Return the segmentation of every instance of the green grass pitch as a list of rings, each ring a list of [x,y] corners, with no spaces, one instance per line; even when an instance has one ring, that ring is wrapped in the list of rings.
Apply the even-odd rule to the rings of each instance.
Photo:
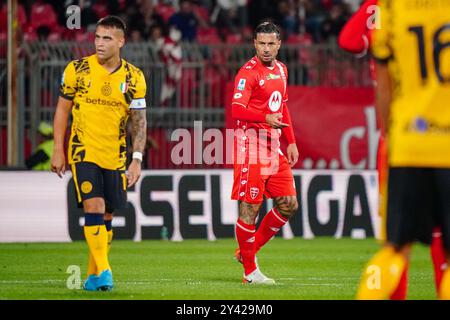
[[[262,272],[278,281],[275,286],[248,286],[241,283],[243,269],[232,257],[236,244],[235,239],[223,239],[215,241],[197,240],[186,240],[182,242],[156,241],[133,242],[129,241],[113,241],[110,257],[115,283],[114,292],[86,292],[80,289],[67,289],[67,280],[70,275],[66,271],[70,265],[80,266],[82,279],[86,278],[87,248],[84,242],[53,244],[0,244],[0,299],[179,299],[184,300],[207,299],[241,300],[256,299],[268,300],[285,299],[353,299],[355,294],[362,268],[379,246],[374,239],[359,240],[345,239],[319,238],[308,240],[298,238],[290,240],[276,238],[266,245],[257,256]],[[436,299],[429,249],[417,244],[414,249],[410,265],[408,299]]]

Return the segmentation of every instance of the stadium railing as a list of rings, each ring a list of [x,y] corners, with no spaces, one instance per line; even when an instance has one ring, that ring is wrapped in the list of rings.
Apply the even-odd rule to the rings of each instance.
[[[255,54],[253,44],[226,45],[222,44],[207,45],[187,43],[182,44],[181,75],[175,78],[174,94],[165,102],[161,102],[161,93],[164,86],[170,85],[168,78],[168,67],[161,58],[157,48],[151,43],[129,43],[122,52],[124,58],[143,70],[147,83],[147,107],[149,135],[158,147],[148,151],[145,167],[161,169],[180,168],[218,168],[222,165],[192,165],[176,166],[170,160],[171,146],[170,133],[177,128],[193,129],[194,121],[202,121],[203,129],[212,128],[224,129],[227,85],[232,82],[238,69]],[[68,61],[94,53],[93,43],[68,42],[53,43],[36,41],[24,43],[20,49],[18,82],[19,100],[21,141],[20,160],[23,166],[24,160],[39,143],[36,133],[39,121],[52,121],[58,96],[58,92],[62,73]],[[358,59],[342,51],[335,44],[283,44],[277,57],[287,65],[289,74],[289,85],[345,87],[366,87],[372,85],[367,58]],[[6,59],[0,55],[0,167],[6,165],[7,118],[6,95],[7,80],[6,73]]]

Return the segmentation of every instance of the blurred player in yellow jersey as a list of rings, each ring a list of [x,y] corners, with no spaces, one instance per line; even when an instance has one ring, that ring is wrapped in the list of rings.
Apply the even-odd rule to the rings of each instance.
[[[425,1],[407,0],[379,0],[381,28],[374,31],[372,47],[373,54],[377,61],[376,67],[377,83],[376,93],[378,110],[383,128],[387,131],[389,166],[387,198],[386,244],[369,262],[363,272],[357,295],[357,299],[387,299],[396,287],[409,258],[411,246],[415,240],[430,245],[433,227],[438,226],[442,228],[442,239],[446,254],[447,265],[450,260],[450,81],[450,0]],[[450,299],[450,268],[444,271],[439,293],[440,299]]]
[[[70,111],[73,118],[69,143],[68,158],[74,180],[77,198],[85,213],[85,221],[84,232],[89,249],[88,276],[83,288],[90,291],[99,290],[108,291],[113,288],[112,274],[108,259],[109,246],[112,239],[112,215],[115,209],[124,208],[127,204],[126,189],[136,183],[141,173],[141,164],[146,141],[146,85],[143,73],[138,69],[120,57],[120,50],[125,44],[125,24],[119,17],[109,16],[98,21],[95,33],[95,54],[69,63],[64,72],[61,83],[60,95],[54,119],[54,150],[51,162],[52,170],[61,176],[65,170],[64,140]],[[126,127],[129,116],[131,120],[133,159],[126,172]]]

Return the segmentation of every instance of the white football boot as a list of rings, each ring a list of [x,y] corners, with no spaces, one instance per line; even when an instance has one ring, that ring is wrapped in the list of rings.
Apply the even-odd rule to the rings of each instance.
[[[252,272],[248,275],[243,277],[243,283],[248,284],[262,284],[271,285],[275,284],[275,280],[267,277],[257,268]]]

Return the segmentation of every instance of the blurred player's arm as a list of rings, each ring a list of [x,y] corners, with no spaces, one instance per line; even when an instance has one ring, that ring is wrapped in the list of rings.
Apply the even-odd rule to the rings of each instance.
[[[56,173],[60,178],[64,174],[66,165],[65,160],[64,144],[68,123],[69,114],[73,105],[73,100],[77,90],[77,84],[75,68],[72,62],[66,67],[62,76],[60,87],[59,97],[54,118],[54,147],[51,162],[51,171]]]
[[[371,6],[376,5],[377,0],[368,0],[364,2],[364,3],[347,22],[341,31],[338,38],[338,43],[341,48],[349,52],[356,54],[362,54],[366,53],[369,47],[369,33],[370,31],[367,26],[367,23],[370,18],[372,14],[370,9],[368,13],[368,8]]]
[[[389,72],[388,65],[385,63],[377,63],[376,66],[377,81],[376,92],[376,107],[379,117],[380,121],[380,125],[382,132],[387,132],[387,127],[389,122],[390,108],[392,100],[392,79]]]
[[[391,19],[389,10],[387,10],[386,4],[387,0],[379,0],[378,3],[380,12],[381,28],[374,30],[372,34],[372,42],[371,46],[372,54],[376,61],[376,77],[377,81],[376,92],[376,107],[380,123],[382,134],[387,132],[390,110],[392,99],[393,84],[392,77],[389,72],[389,62],[393,57],[392,44],[391,46],[392,38],[390,31],[392,19]]]
[[[287,156],[289,163],[291,167],[295,165],[298,160],[299,156],[298,148],[297,148],[295,136],[293,129],[290,113],[286,103],[285,104],[284,102],[282,115],[284,123],[288,125],[281,129],[283,134],[286,138],[288,143],[287,152]]]
[[[68,124],[68,120],[69,114],[73,104],[73,101],[60,96],[57,105],[53,123],[54,127],[54,147],[51,162],[51,168],[52,172],[55,172],[60,178],[65,172],[65,160],[64,143]]]

